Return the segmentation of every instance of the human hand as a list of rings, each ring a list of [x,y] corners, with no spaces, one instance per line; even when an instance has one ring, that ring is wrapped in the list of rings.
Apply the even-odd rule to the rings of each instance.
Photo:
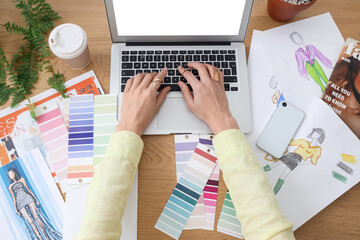
[[[167,74],[167,68],[165,68],[159,73],[148,73],[138,74],[134,77],[128,80],[122,97],[121,116],[115,131],[131,131],[141,136],[143,132],[159,110],[166,96],[170,89],[170,87],[163,88],[157,95],[157,91]],[[153,83],[156,79],[156,90]]]
[[[231,129],[239,129],[237,122],[233,117],[230,111],[224,87],[224,80],[223,73],[217,68],[211,65],[194,62],[188,64],[188,67],[196,69],[199,72],[200,82],[192,73],[181,66],[177,67],[179,71],[189,83],[193,90],[193,94],[191,93],[189,88],[185,83],[180,81],[178,84],[185,99],[188,108],[196,115],[210,126],[215,135],[224,130]]]

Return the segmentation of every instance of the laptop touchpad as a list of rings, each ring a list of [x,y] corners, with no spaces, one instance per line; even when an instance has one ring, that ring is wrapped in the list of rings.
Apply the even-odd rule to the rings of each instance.
[[[198,118],[189,110],[187,108],[185,101],[183,97],[167,97],[164,102],[159,111],[158,116],[158,129],[161,130],[177,130],[177,131],[182,130],[189,132],[192,130],[204,130],[208,128],[205,122],[204,122]]]

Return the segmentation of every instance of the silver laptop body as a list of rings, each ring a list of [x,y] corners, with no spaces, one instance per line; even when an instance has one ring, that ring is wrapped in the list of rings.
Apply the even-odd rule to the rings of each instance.
[[[130,4],[125,0],[105,0],[110,30],[113,43],[111,53],[110,94],[119,94],[119,110],[121,106],[122,93],[121,89],[132,75],[141,72],[147,72],[160,69],[164,66],[171,66],[176,70],[176,66],[187,62],[199,60],[205,63],[217,64],[219,68],[223,70],[226,79],[225,84],[228,91],[226,93],[231,111],[238,123],[241,130],[245,133],[250,132],[252,127],[250,101],[247,72],[245,47],[243,43],[246,33],[252,7],[253,0],[232,0],[228,1],[241,5],[243,9],[239,9],[240,18],[238,33],[234,35],[140,35],[142,31],[151,31],[146,28],[137,33],[135,29],[141,29],[140,23],[134,22],[138,16],[137,12],[141,5],[134,9],[126,9],[126,5]],[[211,133],[211,129],[191,112],[187,108],[181,92],[176,89],[169,93],[159,112],[143,134],[197,133]],[[119,34],[118,18],[131,12],[133,15],[126,23],[120,22],[129,33],[135,33],[131,36]],[[144,4],[154,2],[153,9],[149,9],[149,13],[163,14],[157,8],[156,3],[163,0],[135,0],[139,2],[144,1]],[[175,89],[176,82],[182,78],[176,71],[173,76],[169,76],[164,85],[173,84]],[[217,22],[201,23],[205,29]],[[183,28],[192,26],[180,26],[174,20],[174,28]],[[162,25],[161,23],[152,30],[156,32]],[[186,6],[193,11],[188,15],[194,14],[192,5]],[[212,19],[216,19],[216,7]],[[225,58],[229,60],[226,64],[222,62]],[[225,9],[233,9],[230,4]],[[180,15],[179,20],[187,16]],[[178,4],[173,4],[172,10]],[[138,27],[131,28],[132,24]],[[182,59],[180,52],[184,53]],[[227,17],[225,12],[222,17]],[[151,19],[151,15],[146,19]],[[167,14],[170,16],[175,14]]]

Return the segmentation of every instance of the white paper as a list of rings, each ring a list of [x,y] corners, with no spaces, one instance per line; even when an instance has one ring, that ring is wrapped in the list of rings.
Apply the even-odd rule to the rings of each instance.
[[[63,240],[72,240],[76,235],[79,231],[84,213],[85,213],[87,193],[90,185],[85,186],[82,186],[68,192],[66,196],[66,204],[64,216],[64,223]],[[137,211],[138,175],[138,171],[134,178],[133,187],[128,199],[127,205],[125,211],[122,221],[122,233],[121,240],[137,240]]]
[[[278,201],[281,209],[286,218],[293,222],[295,230],[357,183],[359,182],[360,170],[359,162],[360,156],[360,142],[356,137],[341,120],[319,97],[309,97],[308,104],[304,109],[306,113],[305,119],[293,139],[295,140],[302,139],[310,143],[313,148],[321,148],[321,155],[314,166],[311,162],[312,158],[300,161],[302,163],[287,175],[282,186],[276,195]],[[265,126],[276,106],[273,95],[277,93],[274,83],[278,78],[267,60],[259,40],[262,40],[263,36],[262,32],[254,31],[252,40],[248,66],[250,87],[252,100],[254,124],[252,133],[247,134],[247,138],[257,158],[263,167],[274,165],[272,157],[268,155],[256,146],[256,140]],[[270,171],[266,172],[272,187],[276,187],[275,186],[286,167],[283,163],[279,162],[278,166],[272,166]],[[311,134],[314,128],[321,128],[325,134],[323,142],[316,141],[316,133]],[[343,161],[341,155],[342,153],[354,156],[357,161],[357,165]],[[353,169],[353,173],[350,175],[336,165],[341,162]],[[346,184],[333,177],[332,171],[338,172],[347,178]],[[288,152],[294,152],[300,146],[292,146],[288,148]],[[284,93],[285,100],[288,100],[290,96]],[[278,83],[277,88],[282,90],[283,86]]]
[[[302,77],[299,72],[299,68],[295,57],[295,53],[300,47],[304,49],[309,45],[315,46],[323,55],[331,61],[331,67],[325,66],[317,56],[315,59],[320,65],[329,79],[342,48],[344,44],[344,39],[329,12],[325,14],[320,15],[285,25],[262,32],[259,39],[266,57],[271,66],[288,101],[303,110],[307,107],[312,96],[320,97],[322,92],[320,87],[311,76],[307,73],[307,78]],[[294,43],[290,36],[293,33],[298,33],[302,38],[304,43],[302,46]],[[299,42],[298,35],[293,37]]]

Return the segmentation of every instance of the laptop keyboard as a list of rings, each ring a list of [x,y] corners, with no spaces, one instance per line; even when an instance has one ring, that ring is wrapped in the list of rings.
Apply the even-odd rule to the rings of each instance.
[[[167,50],[155,50],[153,51],[150,50],[146,51],[122,51],[121,76],[121,91],[124,91],[127,80],[139,73],[159,72],[162,68],[167,67],[168,69],[168,74],[165,78],[159,90],[168,86],[170,86],[173,92],[181,91],[177,84],[180,80],[184,82],[191,88],[191,87],[183,76],[179,72],[176,68],[180,65],[187,69],[187,63],[192,62],[199,62],[212,65],[220,69],[224,75],[224,83],[225,91],[238,91],[236,60],[235,50]],[[189,69],[198,79],[199,77],[198,71],[194,69]]]

